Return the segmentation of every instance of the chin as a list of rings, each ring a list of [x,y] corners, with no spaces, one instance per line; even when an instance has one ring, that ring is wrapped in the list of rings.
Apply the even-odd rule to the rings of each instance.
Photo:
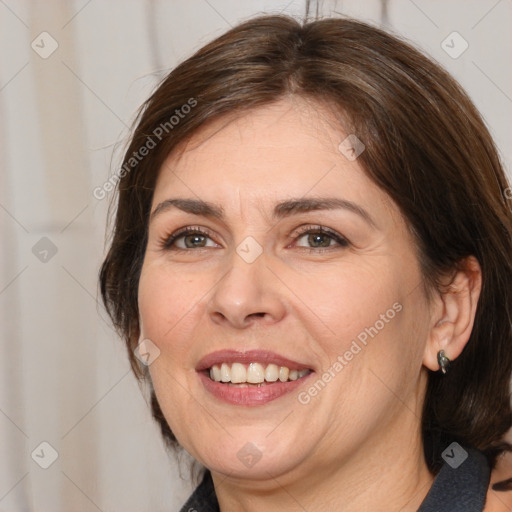
[[[303,452],[297,450],[298,443],[292,441],[292,436],[285,439],[275,434],[270,434],[267,428],[264,432],[246,428],[245,433],[240,433],[231,437],[226,434],[222,440],[218,440],[198,446],[193,455],[205,466],[212,471],[236,478],[256,480],[267,480],[272,477],[276,477],[291,470],[302,462]],[[274,439],[269,438],[274,435]]]

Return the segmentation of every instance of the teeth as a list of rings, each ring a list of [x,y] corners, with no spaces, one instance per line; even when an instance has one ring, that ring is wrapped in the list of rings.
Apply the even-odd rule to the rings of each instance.
[[[238,363],[234,363],[231,368],[231,382],[234,383],[242,383],[247,382],[247,373],[245,368],[242,364]]]
[[[218,382],[222,381],[221,380],[221,371],[219,367],[215,365],[210,370],[210,378],[215,381]]]
[[[280,382],[294,381],[310,373],[310,370],[306,369],[300,371],[292,370],[283,366],[279,367],[274,364],[270,364],[265,367],[261,363],[254,362],[249,364],[247,368],[244,364],[238,363],[234,363],[231,365],[223,362],[221,366],[215,365],[209,370],[209,376],[213,381],[218,382],[237,384],[242,384],[246,383],[253,384],[261,384],[265,382],[275,382],[279,380]]]
[[[247,377],[246,381],[249,383],[260,383],[264,382],[265,378],[265,371],[262,365],[258,363],[250,363],[247,372]]]
[[[269,364],[265,370],[265,375],[264,377],[266,382],[274,382],[278,380],[279,374],[279,368],[274,364]]]
[[[230,382],[231,380],[231,372],[230,368],[226,363],[222,363],[220,371],[221,371],[221,382]]]

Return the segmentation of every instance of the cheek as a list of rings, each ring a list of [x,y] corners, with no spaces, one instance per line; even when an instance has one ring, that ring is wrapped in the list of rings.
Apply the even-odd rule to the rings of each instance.
[[[333,389],[339,387],[345,390],[340,395],[349,400],[357,394],[359,402],[368,393],[368,400],[373,401],[372,395],[376,386],[383,386],[377,379],[382,378],[394,389],[399,389],[406,385],[406,376],[412,383],[421,366],[422,355],[426,332],[423,327],[427,316],[425,301],[417,282],[419,275],[414,267],[373,259],[370,264],[347,265],[342,272],[331,272],[323,287],[317,287],[312,292],[310,287],[303,287],[300,292],[304,302],[312,307],[313,311],[322,321],[317,332],[317,347],[321,349],[322,369],[337,376]],[[346,389],[351,389],[354,393],[347,393]]]
[[[327,269],[296,280],[293,291],[300,300],[310,311],[309,316],[320,320],[321,331],[317,331],[323,339],[332,339],[332,348],[338,351],[342,349],[360,334],[363,340],[365,329],[371,328],[377,322],[378,331],[383,330],[382,322],[393,319],[398,311],[392,307],[400,298],[400,286],[389,265],[380,264],[376,261],[371,261],[372,265],[364,265],[360,263],[352,265],[346,264],[336,269]],[[385,315],[384,321],[380,316]]]
[[[157,343],[172,337],[172,331],[184,328],[187,324],[188,319],[193,316],[194,308],[199,305],[204,295],[207,284],[205,277],[199,278],[162,264],[150,263],[143,267],[139,283],[138,298],[138,305],[143,327],[143,334]]]

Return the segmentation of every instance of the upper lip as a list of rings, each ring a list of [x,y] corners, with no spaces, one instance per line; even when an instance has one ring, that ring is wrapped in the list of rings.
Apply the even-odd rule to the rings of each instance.
[[[246,351],[232,350],[220,350],[211,353],[203,357],[198,363],[196,367],[196,371],[203,371],[209,369],[215,365],[219,365],[223,363],[232,363],[237,362],[247,364],[254,362],[260,363],[265,365],[272,364],[279,366],[284,366],[292,370],[296,370],[313,369],[308,365],[295,361],[270,351],[264,350],[250,350]]]

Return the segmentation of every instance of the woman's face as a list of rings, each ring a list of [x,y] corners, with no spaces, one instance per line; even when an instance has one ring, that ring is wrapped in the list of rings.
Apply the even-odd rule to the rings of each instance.
[[[421,366],[430,322],[413,241],[395,204],[364,174],[355,153],[346,150],[346,138],[332,112],[296,98],[261,108],[230,122],[218,120],[192,140],[181,158],[171,155],[161,169],[154,193],[147,248],[139,284],[139,306],[143,329],[141,338],[148,339],[161,351],[149,368],[156,395],[171,429],[185,449],[212,471],[255,480],[303,472],[320,475],[350,459],[371,457],[407,438],[420,439],[421,404],[427,376]],[[314,209],[306,207],[311,199],[331,201]],[[192,234],[169,238],[184,228],[192,229]],[[201,202],[211,205],[214,213],[208,214]],[[179,206],[169,200],[189,200]]]

